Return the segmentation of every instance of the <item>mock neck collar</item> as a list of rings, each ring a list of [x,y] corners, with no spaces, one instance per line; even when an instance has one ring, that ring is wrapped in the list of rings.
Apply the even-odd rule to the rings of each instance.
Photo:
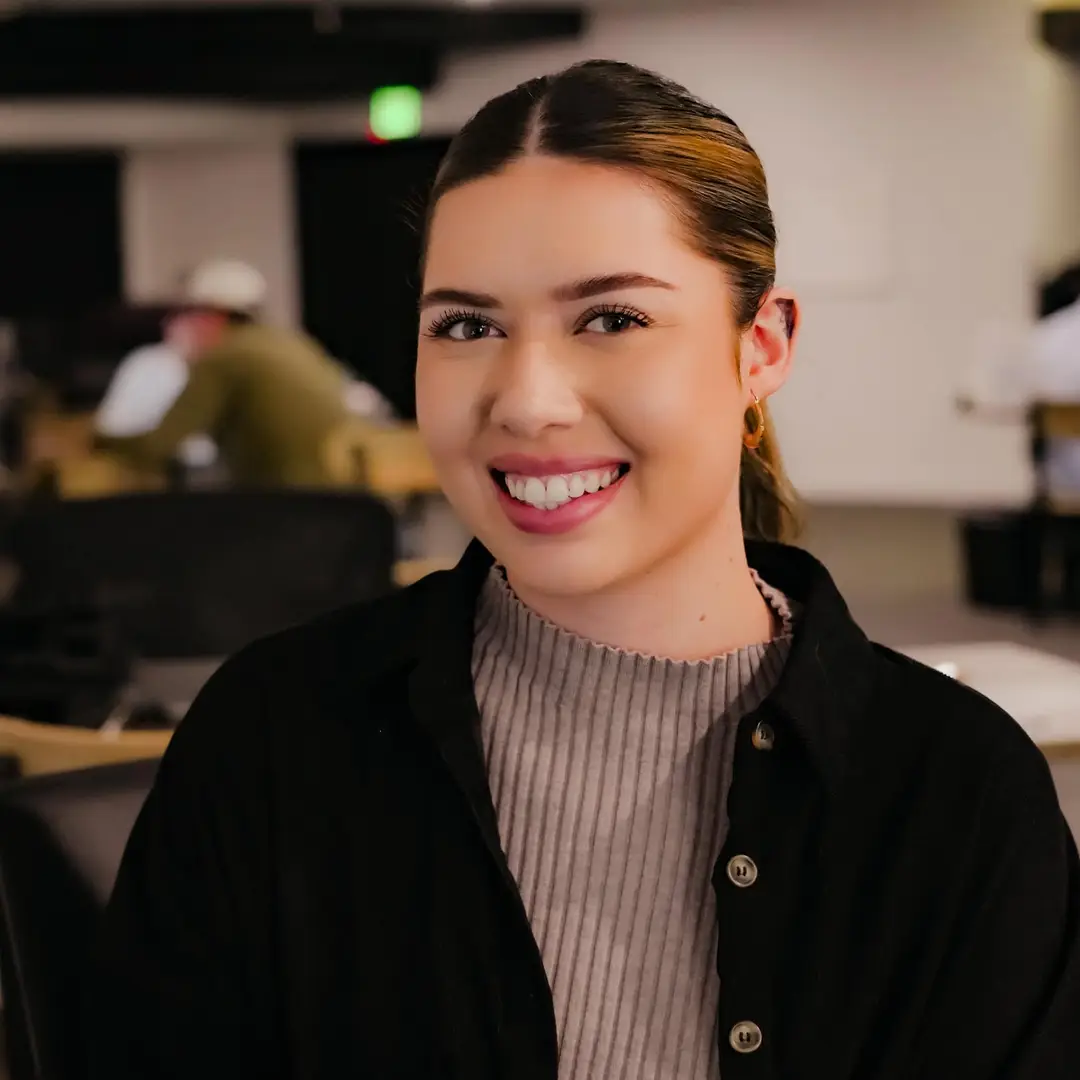
[[[806,747],[812,761],[829,786],[838,783],[846,765],[847,746],[852,726],[858,722],[870,691],[874,666],[874,648],[855,622],[825,567],[806,551],[786,545],[748,540],[746,547],[749,564],[763,579],[793,601],[799,612],[784,670],[765,704],[788,722]],[[454,717],[463,713],[452,705],[463,706],[475,725],[479,721],[472,684],[471,661],[477,599],[494,561],[490,553],[477,541],[472,542],[455,568],[437,575],[426,588],[410,693],[414,706],[428,717],[428,725],[438,739],[453,739]],[[481,771],[472,781],[486,783]]]

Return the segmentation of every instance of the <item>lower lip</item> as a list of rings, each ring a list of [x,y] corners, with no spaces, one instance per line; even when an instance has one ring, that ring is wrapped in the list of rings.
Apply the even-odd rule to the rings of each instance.
[[[532,534],[553,535],[566,533],[589,521],[606,508],[617,495],[626,476],[625,472],[619,479],[595,493],[585,495],[572,499],[555,510],[542,510],[514,498],[492,477],[502,508],[513,525],[521,531]]]

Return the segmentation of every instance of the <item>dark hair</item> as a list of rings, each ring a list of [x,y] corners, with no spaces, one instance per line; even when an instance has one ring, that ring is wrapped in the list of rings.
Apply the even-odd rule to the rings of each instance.
[[[1044,318],[1077,302],[1080,297],[1080,263],[1074,263],[1061,270],[1053,277],[1043,282],[1039,289],[1038,306],[1038,317]]]
[[[450,190],[496,172],[515,159],[533,152],[632,169],[649,177],[670,193],[690,243],[725,267],[734,295],[734,320],[739,330],[749,327],[774,283],[776,236],[763,165],[739,128],[729,117],[670,80],[630,64],[593,59],[551,75],[535,78],[488,102],[455,136],[440,166],[430,196],[424,230],[425,239],[437,200]],[[756,450],[743,452],[740,474],[740,501],[744,534],[760,539],[785,539],[797,530],[795,503],[766,413],[766,434]],[[747,432],[756,426],[752,410],[746,416]],[[788,333],[792,333],[791,311],[787,309]]]

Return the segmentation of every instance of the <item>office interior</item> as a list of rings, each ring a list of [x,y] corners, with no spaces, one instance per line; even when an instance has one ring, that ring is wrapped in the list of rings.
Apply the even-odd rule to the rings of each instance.
[[[796,373],[772,406],[775,425],[804,513],[802,544],[826,563],[868,635],[967,682],[1011,711],[1047,753],[1070,824],[1080,834],[1080,492],[1054,482],[1048,448],[1080,439],[1080,377],[1075,395],[1010,392],[1001,371],[1021,367],[1040,312],[1078,300],[1066,271],[1080,262],[1080,4],[1026,0],[590,0],[584,3],[248,1],[57,0],[9,7],[0,20],[0,756],[5,786],[161,755],[192,698],[223,658],[254,638],[340,605],[403,587],[456,560],[469,538],[445,502],[416,429],[413,390],[420,207],[448,139],[488,97],[529,77],[593,55],[630,60],[674,77],[736,117],[767,165],[780,238],[779,278],[798,291],[805,309]],[[124,355],[156,341],[185,274],[211,258],[241,260],[265,278],[265,320],[312,335],[369,395],[344,424],[330,456],[334,482],[322,490],[240,491],[217,466],[176,462],[159,471],[137,470],[94,448],[94,415]],[[14,1078],[36,1075],[12,1004],[17,976],[0,946],[0,973]],[[20,929],[0,927],[8,952]]]

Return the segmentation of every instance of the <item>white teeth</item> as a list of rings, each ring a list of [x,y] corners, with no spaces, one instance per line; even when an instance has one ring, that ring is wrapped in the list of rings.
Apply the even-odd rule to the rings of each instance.
[[[505,478],[507,490],[514,498],[544,510],[554,510],[572,500],[587,494],[595,493],[613,483],[620,475],[618,469],[590,470],[571,474],[542,477],[507,474]]]
[[[556,476],[549,479],[546,484],[547,496],[547,500],[549,504],[560,505],[571,500],[567,478],[560,476]]]
[[[537,477],[530,477],[525,482],[524,489],[520,497],[522,501],[539,506],[546,503],[547,499],[546,492],[546,487],[544,481]]]

